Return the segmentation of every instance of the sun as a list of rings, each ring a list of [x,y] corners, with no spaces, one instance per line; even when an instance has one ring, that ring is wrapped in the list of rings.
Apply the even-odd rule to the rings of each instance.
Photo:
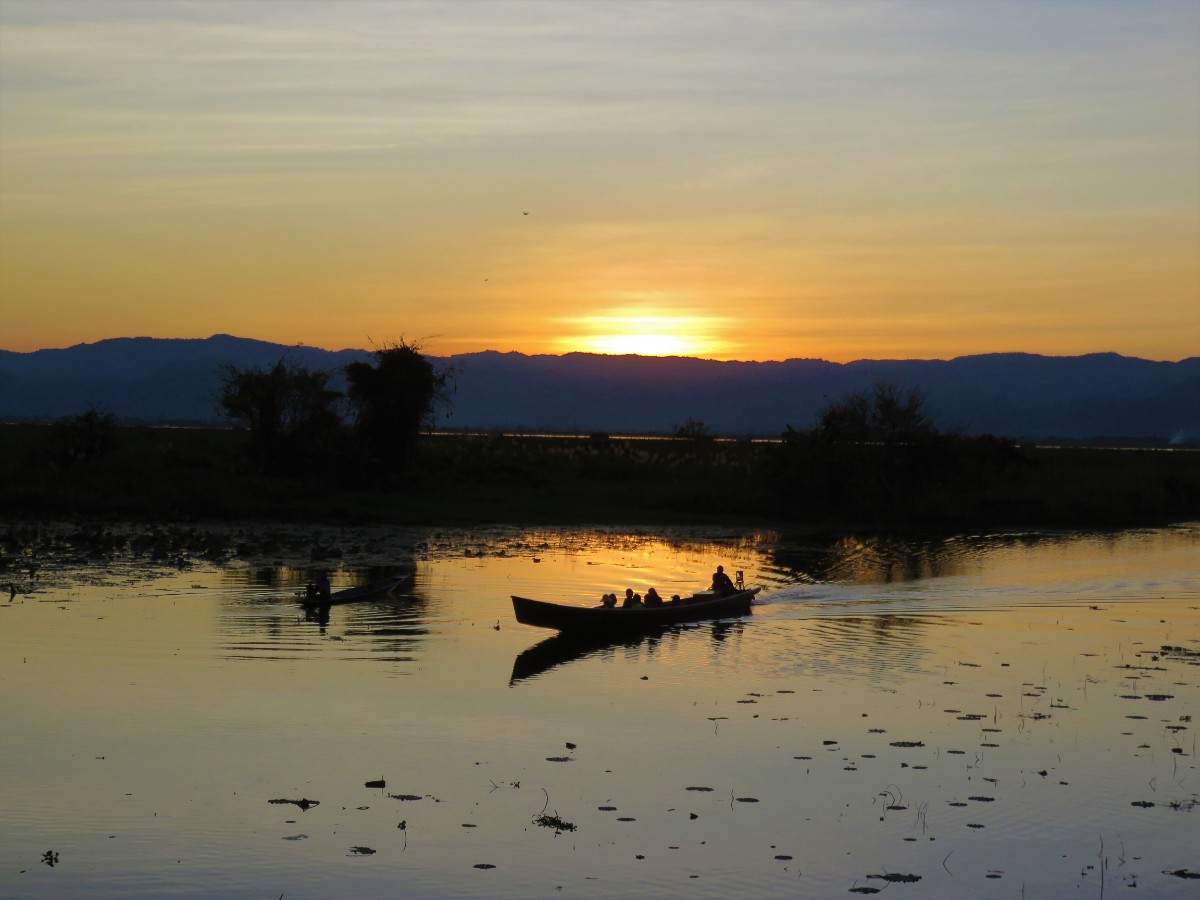
[[[558,342],[561,349],[612,355],[671,356],[698,356],[718,352],[724,343],[713,336],[720,333],[720,324],[711,318],[637,312],[613,312],[604,314],[573,318],[568,322],[577,333]]]
[[[589,340],[589,349],[593,352],[604,354],[621,355],[633,354],[648,356],[685,356],[695,352],[687,340],[677,335],[656,333],[599,334]]]

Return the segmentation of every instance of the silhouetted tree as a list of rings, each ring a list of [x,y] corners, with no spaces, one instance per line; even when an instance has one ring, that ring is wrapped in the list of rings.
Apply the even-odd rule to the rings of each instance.
[[[713,436],[709,428],[703,421],[689,418],[682,425],[678,426],[675,432],[675,437],[699,442],[711,440]]]
[[[373,362],[352,362],[345,369],[348,386],[348,397],[355,413],[355,431],[366,475],[388,482],[399,475],[411,461],[421,429],[431,424],[436,402],[445,400],[449,389],[451,372],[438,372],[420,350],[420,343],[401,340],[375,350]]]
[[[329,386],[330,373],[317,371],[281,359],[268,369],[254,367],[239,369],[231,365],[222,366],[218,402],[227,420],[245,425],[250,434],[250,455],[263,472],[270,474],[311,474],[336,445],[342,425],[337,408],[340,393]]]
[[[889,442],[920,440],[938,433],[925,410],[923,396],[915,390],[904,391],[889,382],[878,382],[871,393],[863,392],[852,393],[839,402],[827,405],[819,415],[816,430],[823,439],[831,441],[856,441]]]
[[[917,391],[906,391],[882,381],[870,392],[856,392],[826,406],[819,415],[817,425],[807,433],[788,428],[783,436],[776,473],[782,495],[811,514],[867,518],[889,517],[911,502],[920,488],[944,473],[939,434],[924,408],[924,400]]]
[[[110,412],[102,412],[92,406],[84,413],[55,422],[50,433],[51,444],[50,457],[58,465],[69,466],[104,458],[112,451],[116,441],[116,417]]]
[[[870,392],[856,392],[822,410],[816,426],[809,433],[788,428],[781,443],[774,472],[778,493],[796,514],[874,520],[926,521],[956,515],[953,495],[969,477],[992,477],[1016,464],[1021,456],[1013,444],[990,436],[968,438],[939,431],[928,414],[921,394],[882,381]]]

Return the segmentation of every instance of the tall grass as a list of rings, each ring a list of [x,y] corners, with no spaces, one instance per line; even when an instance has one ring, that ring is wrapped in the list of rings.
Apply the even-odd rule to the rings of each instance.
[[[902,493],[878,483],[880,470],[869,446],[842,454],[819,472],[786,475],[783,444],[707,440],[425,435],[403,480],[390,490],[344,490],[325,478],[266,478],[245,462],[245,433],[233,430],[116,427],[111,445],[98,455],[70,460],[55,454],[55,427],[42,425],[0,425],[0,503],[12,518],[292,519],[421,523],[805,524],[820,527],[950,527],[1129,526],[1200,518],[1200,452],[1190,451],[1021,448],[1000,464],[982,455],[941,448],[953,477],[931,478]]]

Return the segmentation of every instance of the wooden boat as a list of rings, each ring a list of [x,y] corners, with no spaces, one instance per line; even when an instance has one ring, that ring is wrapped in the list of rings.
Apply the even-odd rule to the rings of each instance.
[[[298,593],[297,598],[301,605],[307,607],[318,607],[338,605],[365,600],[379,599],[391,595],[412,578],[411,574],[396,574],[379,579],[369,584],[341,590],[332,593],[328,601],[323,602],[318,598],[310,598],[303,593]]]
[[[620,607],[581,607],[512,596],[515,617],[521,624],[556,629],[566,632],[633,632],[660,629],[678,623],[745,615],[750,613],[751,602],[761,588],[752,588],[723,596],[717,596],[712,591],[698,592],[695,596],[677,601],[665,602],[660,606],[627,609]]]

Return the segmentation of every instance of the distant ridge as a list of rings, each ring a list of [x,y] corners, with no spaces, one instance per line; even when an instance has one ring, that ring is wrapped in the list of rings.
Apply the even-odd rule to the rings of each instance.
[[[862,360],[844,364],[803,358],[776,362],[740,362],[577,353],[555,356],[486,351],[434,359],[436,364],[455,368],[457,389],[441,424],[449,428],[546,430],[558,432],[669,433],[688,419],[703,421],[715,434],[776,436],[788,426],[809,428],[823,405],[883,380],[922,391],[939,427],[1024,438],[1154,437],[1175,442],[1200,440],[1200,357],[1161,363],[1106,352],[1059,358],[1023,353],[986,354],[945,360]],[[20,353],[0,350],[0,420],[39,420],[75,415],[94,405],[129,423],[209,423],[221,420],[215,401],[221,365],[267,366],[284,357],[306,367],[339,373],[348,362],[369,357],[369,350],[347,349],[334,352],[303,346],[289,346],[221,334],[205,339],[118,338],[66,348]]]

